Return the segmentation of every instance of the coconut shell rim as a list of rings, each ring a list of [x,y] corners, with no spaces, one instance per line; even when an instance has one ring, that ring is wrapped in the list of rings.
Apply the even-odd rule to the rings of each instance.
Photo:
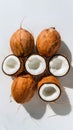
[[[20,59],[17,57],[19,56],[17,56],[13,54],[9,54],[9,55],[5,57],[2,63],[2,70],[4,74],[8,76],[12,76],[16,75],[16,73],[20,70],[21,66],[21,62]],[[3,66],[4,62],[7,57],[11,56],[12,55],[18,58],[19,62],[20,61],[20,67],[16,72],[12,74],[8,74],[3,70]],[[18,73],[18,75],[19,75],[19,74]]]
[[[38,92],[38,94],[41,99],[46,102],[53,102],[57,100],[57,98],[58,100],[61,95],[61,91],[62,93],[61,87],[57,84],[52,82],[47,82],[45,83],[41,83],[43,84],[39,87]],[[52,83],[54,84],[59,88],[60,92],[59,96],[55,99],[51,101],[47,101],[43,99],[41,98],[43,97],[41,97],[39,92],[42,86],[42,85],[47,84],[51,84]]]
[[[65,55],[61,54],[56,54],[54,55],[50,58],[48,63],[48,67],[50,74],[56,77],[63,77],[67,75],[70,70],[70,63],[68,59]],[[67,60],[69,67],[68,71],[63,75],[59,76],[54,75],[51,71],[50,73],[50,66],[49,68],[50,61],[56,56],[61,56],[65,58]]]
[[[36,54],[34,53],[34,54],[32,54],[26,58],[26,60],[25,60],[25,64],[28,58],[31,57],[32,55],[38,55],[38,56],[41,56],[45,60],[45,63],[46,63],[46,68],[45,69],[44,72],[41,73],[37,75],[34,75],[30,73],[27,70],[26,67],[25,68],[26,73],[30,74],[31,76],[40,76],[46,72],[46,69],[47,69],[46,57],[45,56],[42,56],[40,54]],[[25,66],[25,65],[24,66]]]

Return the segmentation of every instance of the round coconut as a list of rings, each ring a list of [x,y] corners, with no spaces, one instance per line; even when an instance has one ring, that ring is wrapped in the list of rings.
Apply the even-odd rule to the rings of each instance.
[[[45,29],[41,32],[37,38],[36,43],[36,47],[39,54],[43,56],[48,57],[52,56],[57,53],[61,45],[61,37],[57,30],[56,29],[51,27],[52,28]]]
[[[29,56],[26,61],[25,64],[25,68],[28,73],[34,76],[41,76],[46,73],[46,62],[45,58],[37,54],[32,54],[34,55]]]
[[[11,55],[6,56],[3,61],[2,64],[2,70],[4,73],[5,74],[9,76],[17,76],[23,72],[25,67],[24,66],[24,62],[22,58],[20,57],[15,56],[14,54],[9,54]]]
[[[68,73],[70,69],[70,65],[69,61],[65,55],[59,54],[55,54],[57,55],[52,56],[49,61],[49,72],[53,75],[58,77],[62,77],[68,74]]]
[[[23,75],[25,76],[20,76],[14,79],[13,84],[12,82],[11,92],[14,99],[17,103],[21,103],[22,104],[29,101],[34,95],[36,88],[36,84],[32,77],[33,76],[27,75]]]
[[[34,39],[31,33],[26,30],[22,28],[18,29],[11,37],[10,42],[10,46],[13,53],[14,54],[17,56],[28,56],[28,55],[33,53],[34,47]]]
[[[57,78],[51,75],[46,77],[45,77],[41,79],[38,83],[37,88],[38,86],[38,93],[40,97],[43,101],[50,102],[52,102],[56,100],[60,97],[61,93],[61,87],[60,83]]]

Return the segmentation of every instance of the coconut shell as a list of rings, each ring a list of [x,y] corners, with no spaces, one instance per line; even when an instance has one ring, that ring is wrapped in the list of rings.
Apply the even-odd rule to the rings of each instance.
[[[27,71],[26,66],[25,68],[25,72],[31,75],[36,79],[34,80],[38,79],[38,80],[44,75],[46,75],[48,67],[47,68],[46,57],[41,57],[44,58],[46,64],[46,68],[45,68],[44,72],[40,73],[42,74],[34,75],[32,74]],[[26,58],[25,63],[27,62],[28,58],[34,55],[36,56],[36,55],[40,56],[37,54],[33,53],[33,55],[30,55],[30,56]]]
[[[11,92],[14,99],[17,103],[21,103],[22,104],[29,101],[34,95],[36,88],[36,84],[32,77],[33,76],[27,75],[23,75],[25,76],[20,76],[14,79],[14,80],[11,87]]]
[[[55,76],[50,75],[50,76],[45,77],[41,79],[38,83],[38,89],[44,84],[49,83],[53,83],[59,85],[57,86],[61,86],[59,81],[58,80]]]
[[[57,78],[54,76],[50,75],[50,76],[45,77],[40,80],[37,85],[39,97],[41,98],[39,92],[39,91],[43,84],[45,84],[52,83],[57,85],[57,86],[60,90],[60,94],[58,98],[60,97],[61,93],[61,85]],[[56,99],[52,101],[58,100]],[[50,102],[52,102],[51,100]],[[42,100],[43,100],[43,99],[42,98]],[[44,99],[44,101],[45,101],[45,100]],[[47,102],[47,101],[46,100],[46,102]]]
[[[49,60],[49,64],[50,64],[50,63],[54,57],[61,56],[65,58],[66,58],[66,59],[68,62],[69,68],[67,72],[63,75],[61,76],[57,76],[52,73],[51,73],[50,69],[50,65],[49,65],[49,69],[48,67],[50,74],[52,74],[54,76],[58,77],[62,77],[67,75],[70,70],[70,63],[68,59],[65,55],[61,54],[55,54],[57,55],[53,55]]]
[[[25,67],[24,66],[24,62],[22,58],[19,58],[20,62],[20,69],[12,76],[17,76],[21,74],[23,71],[24,73]]]
[[[17,56],[27,56],[33,52],[34,46],[34,39],[31,33],[26,30],[22,28],[18,29],[11,37],[10,42],[10,46],[13,53],[14,54]]]
[[[48,57],[52,56],[57,53],[61,45],[61,39],[60,34],[54,29],[56,28],[48,28],[50,29],[45,29],[41,32],[37,38],[36,45],[37,50],[39,54],[43,56]]]
[[[2,64],[2,69],[3,73],[9,76],[17,76],[23,72],[25,68],[24,66],[24,62],[22,58],[21,57],[17,57],[19,59],[20,63],[20,67],[18,71],[13,74],[8,74],[3,70],[3,66],[4,62],[5,61],[7,57],[11,56],[15,56],[16,57],[15,55],[13,54],[9,54],[11,55],[6,56],[3,61]]]

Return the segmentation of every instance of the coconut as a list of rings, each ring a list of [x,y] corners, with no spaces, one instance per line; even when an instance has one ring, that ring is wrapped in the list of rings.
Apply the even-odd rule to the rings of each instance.
[[[37,88],[38,86],[38,93],[41,99],[47,102],[52,102],[56,100],[60,97],[61,93],[61,86],[57,78],[51,75],[46,77],[45,77],[41,79],[38,83]]]
[[[49,62],[49,69],[50,73],[54,75],[55,76],[63,76],[67,74],[69,72],[70,68],[70,64],[67,58],[68,57],[64,57],[66,56],[59,54],[57,54],[51,58]]]
[[[17,103],[21,103],[21,104],[29,101],[34,95],[36,88],[36,84],[32,77],[33,76],[28,75],[24,75],[22,76],[16,77],[13,82],[11,88],[11,92],[14,99]]]
[[[32,53],[33,53],[34,45],[34,39],[31,33],[26,30],[22,28],[18,29],[11,37],[10,42],[10,46],[13,53],[17,56],[27,56]]]
[[[32,55],[28,58],[27,59],[25,63],[25,67],[28,73],[30,73],[32,75],[39,75],[45,72],[46,68],[46,62],[44,58],[39,55],[33,54],[35,55]]]
[[[24,64],[22,58],[18,58],[18,57],[12,54],[10,55],[9,55],[6,57],[5,58],[3,61],[2,65],[2,69],[5,74],[11,76],[16,76],[20,74],[20,73],[24,71]]]
[[[36,46],[37,50],[40,55],[48,57],[52,56],[57,53],[60,47],[61,43],[61,37],[57,30],[56,29],[51,27],[52,28],[45,29],[41,32],[37,38],[36,42]]]

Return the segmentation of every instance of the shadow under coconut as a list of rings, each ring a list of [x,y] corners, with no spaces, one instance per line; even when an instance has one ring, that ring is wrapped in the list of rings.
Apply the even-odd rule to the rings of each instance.
[[[73,67],[71,65],[72,60],[72,56],[70,50],[66,44],[62,41],[61,47],[59,53],[65,55],[68,59],[70,63],[70,69],[67,75],[64,76],[59,78],[60,81],[62,86],[69,87],[69,88],[73,88]]]
[[[70,70],[67,75],[63,76],[64,77],[59,77],[59,81],[60,81],[62,87],[65,87],[63,86],[71,88],[73,87],[72,79],[73,75],[73,67],[71,67],[72,57],[70,50],[66,44],[64,44],[66,43],[62,41],[61,46],[61,47],[58,53],[66,56],[70,63]],[[56,101],[52,103],[50,103],[50,105],[54,112],[58,115],[63,115],[61,116],[69,114],[71,111],[71,105],[69,101],[69,99],[64,89],[63,90],[61,94],[61,97]]]
[[[37,92],[32,99],[28,102],[24,104],[23,105],[23,106],[27,111],[30,115],[32,117],[36,119],[38,119],[42,118],[46,110],[46,103],[42,101],[41,100],[38,95]]]
[[[61,116],[69,114],[71,111],[71,105],[67,95],[65,91],[66,90],[63,90],[61,95],[59,99],[56,101],[52,103],[50,103],[50,105],[53,110],[57,115],[61,115]]]
[[[65,87],[72,88],[73,90],[73,67],[70,67],[70,70],[66,76],[60,78],[59,81],[60,81],[62,86]]]
[[[70,50],[67,45],[63,40],[61,43],[61,47],[58,53],[65,55],[68,59],[71,64],[72,59],[72,55]]]

